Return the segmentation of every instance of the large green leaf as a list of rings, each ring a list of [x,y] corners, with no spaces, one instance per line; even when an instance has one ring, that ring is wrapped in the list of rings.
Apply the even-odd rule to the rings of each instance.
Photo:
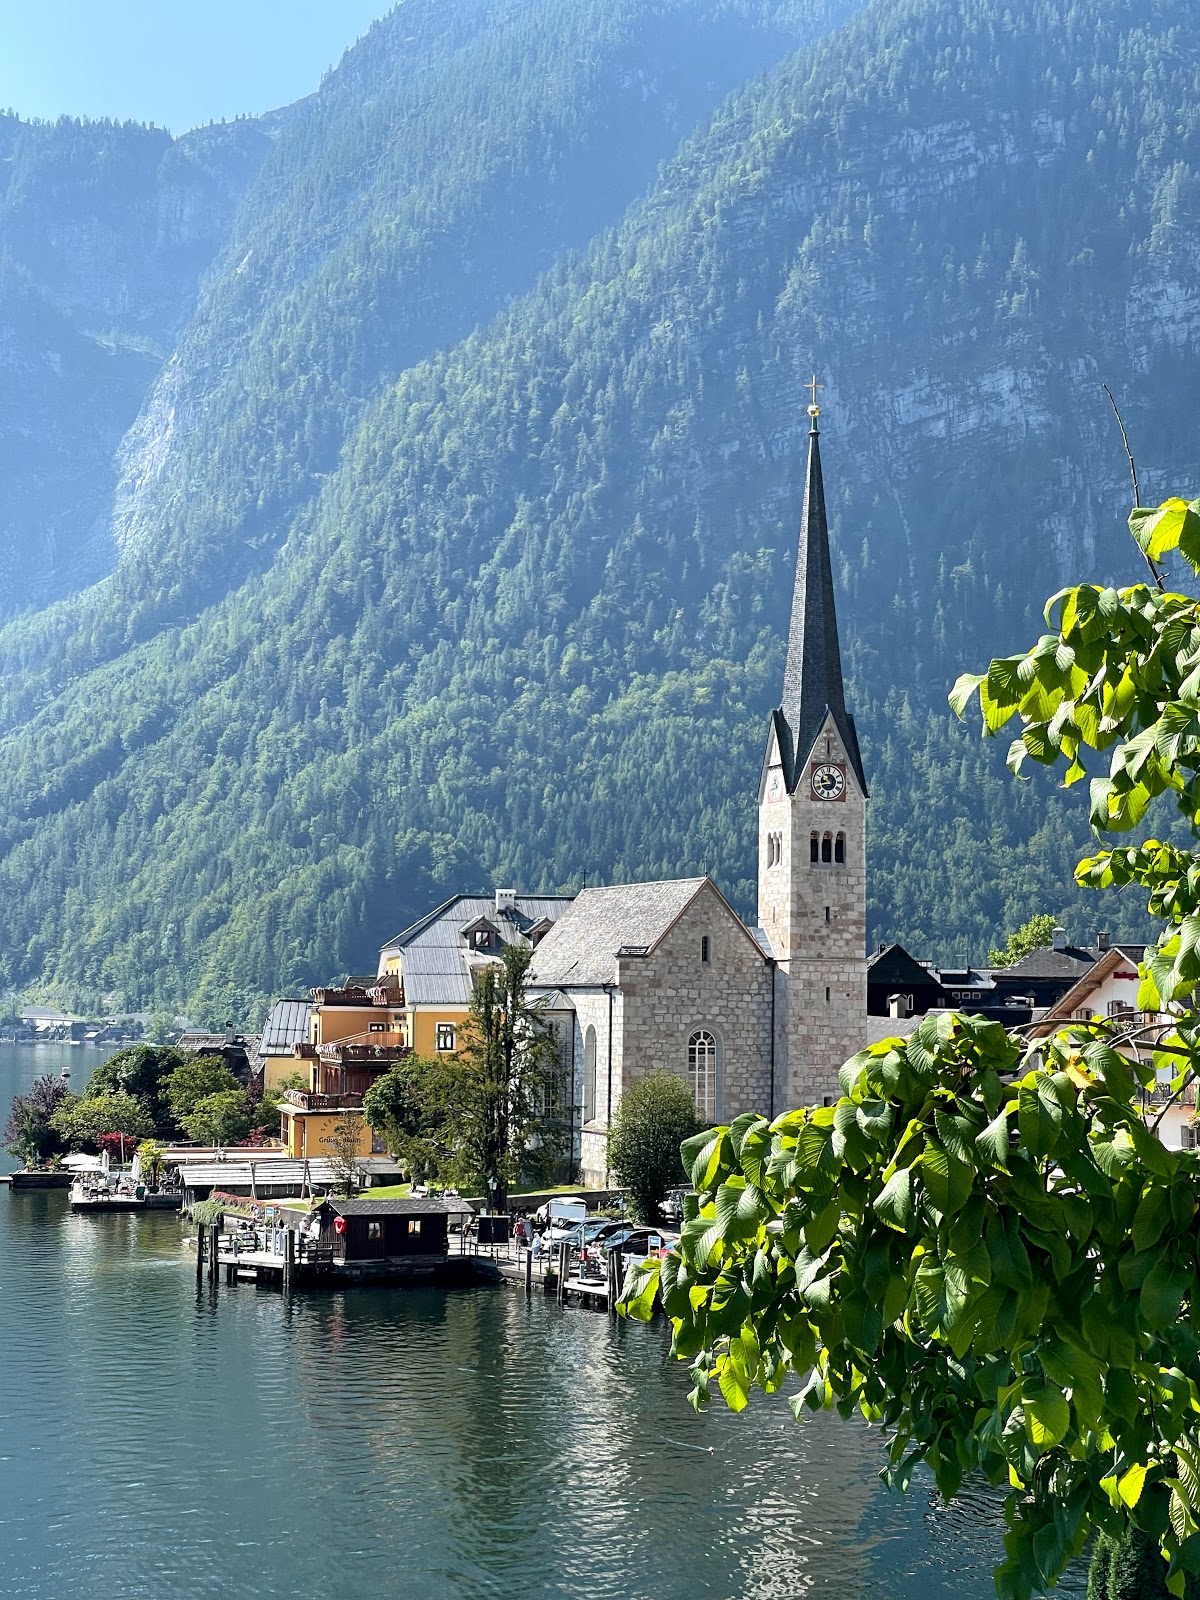
[[[1031,1383],[1024,1387],[1022,1399],[1027,1434],[1031,1443],[1039,1453],[1051,1449],[1064,1439],[1070,1426],[1070,1405],[1065,1395],[1056,1385],[1047,1382],[1041,1384]]]
[[[1032,1082],[1022,1083],[1018,1090],[1018,1126],[1022,1143],[1032,1156],[1041,1157],[1053,1154],[1056,1148],[1063,1117],[1063,1109],[1053,1083],[1044,1073],[1036,1073]]]
[[[974,1172],[972,1167],[936,1144],[928,1143],[918,1162],[922,1179],[935,1208],[944,1215],[956,1212],[965,1204],[971,1193]]]
[[[874,1211],[888,1226],[900,1232],[907,1232],[912,1225],[915,1213],[911,1169],[903,1168],[894,1173],[877,1197],[874,1203]]]

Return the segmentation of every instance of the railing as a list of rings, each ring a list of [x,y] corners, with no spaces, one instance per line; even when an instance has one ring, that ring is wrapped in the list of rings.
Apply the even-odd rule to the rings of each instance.
[[[363,1102],[363,1095],[357,1093],[335,1094],[324,1094],[298,1089],[288,1089],[284,1095],[284,1101],[298,1109],[315,1112],[332,1112],[351,1109],[361,1109]]]

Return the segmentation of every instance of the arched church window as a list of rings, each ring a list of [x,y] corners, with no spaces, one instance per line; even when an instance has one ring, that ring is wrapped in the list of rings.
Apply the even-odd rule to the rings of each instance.
[[[839,832],[836,837],[834,848],[834,860],[836,864],[845,864],[846,858],[846,843],[844,833]]]
[[[589,1025],[585,1033],[584,1050],[583,1119],[585,1123],[594,1119],[596,1112],[596,1029]]]
[[[717,1046],[713,1034],[704,1028],[691,1033],[688,1043],[687,1072],[689,1086],[699,1115],[706,1121],[714,1121],[716,1113]]]
[[[819,862],[819,835],[814,830],[810,837],[810,860],[813,865]]]
[[[821,860],[823,864],[830,864],[832,861],[832,835],[828,832],[824,834],[821,843]]]

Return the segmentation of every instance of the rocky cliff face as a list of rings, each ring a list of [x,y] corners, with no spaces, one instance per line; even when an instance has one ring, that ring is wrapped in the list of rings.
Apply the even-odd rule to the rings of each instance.
[[[0,120],[0,614],[47,602],[105,574],[115,558],[110,515],[115,476],[114,453],[195,306],[203,276],[227,238],[238,203],[271,145],[281,118],[249,120],[199,130],[176,141],[162,130],[103,122],[26,123],[11,115]]]

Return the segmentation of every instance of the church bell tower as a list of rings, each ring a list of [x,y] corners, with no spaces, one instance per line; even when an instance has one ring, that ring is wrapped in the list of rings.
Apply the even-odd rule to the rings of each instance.
[[[839,1093],[838,1068],[866,1042],[866,812],[868,793],[854,722],[845,705],[819,444],[817,382],[812,379],[808,464],[781,706],[772,713],[759,790],[759,923],[768,935],[777,963],[776,1056],[787,1064],[778,1077],[791,1105],[816,1104]]]

